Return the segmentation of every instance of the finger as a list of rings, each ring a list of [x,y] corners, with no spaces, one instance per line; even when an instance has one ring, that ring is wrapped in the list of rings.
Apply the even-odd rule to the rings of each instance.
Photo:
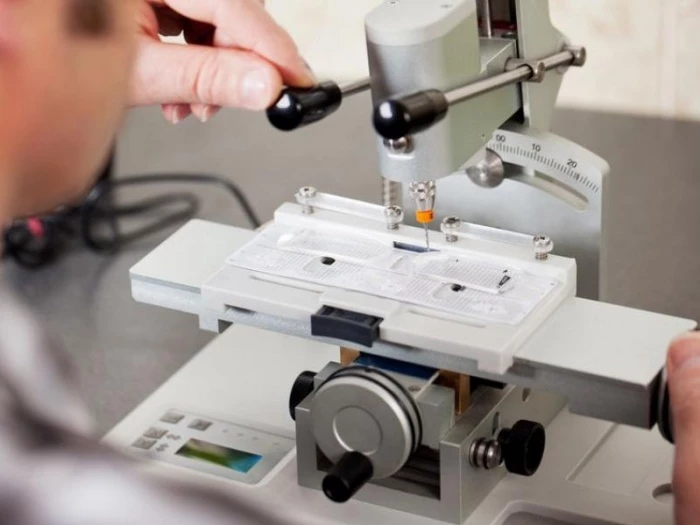
[[[198,118],[202,123],[206,123],[210,120],[220,111],[221,107],[217,106],[198,104],[193,104],[191,107],[192,112],[196,118]]]
[[[179,123],[184,120],[193,113],[191,106],[187,104],[162,104],[162,110],[163,114],[167,121],[174,125]]]
[[[697,474],[700,469],[700,334],[690,334],[672,342],[668,358],[668,374],[669,388],[676,446],[676,458],[674,470],[674,488],[677,525],[695,524],[700,516],[700,478]]]
[[[172,103],[187,104],[201,104],[259,110],[267,108],[277,99],[282,88],[282,79],[278,71],[268,62],[250,52],[190,45],[166,44],[143,38],[136,61],[131,103],[137,105]]]
[[[166,5],[188,18],[213,25],[217,28],[216,41],[217,45],[239,48],[249,50],[273,63],[279,70],[285,83],[296,86],[306,86],[314,83],[314,78],[305,66],[291,37],[272,18],[259,0],[154,0],[155,3]]]
[[[158,39],[159,22],[153,7],[152,7],[147,3],[140,3],[137,15],[137,26],[140,27],[141,31],[153,38]]]

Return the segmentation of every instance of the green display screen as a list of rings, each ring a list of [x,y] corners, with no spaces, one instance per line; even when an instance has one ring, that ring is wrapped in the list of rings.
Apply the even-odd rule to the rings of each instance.
[[[248,473],[263,457],[255,454],[218,445],[195,439],[191,439],[176,452],[178,456],[184,457],[218,465],[242,473]]]

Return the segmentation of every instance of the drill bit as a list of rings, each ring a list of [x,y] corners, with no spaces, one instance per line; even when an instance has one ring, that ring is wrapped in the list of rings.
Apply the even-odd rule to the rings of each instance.
[[[409,193],[414,200],[416,205],[416,221],[424,226],[426,245],[426,251],[430,251],[430,242],[428,224],[434,220],[434,211],[436,192],[436,183],[433,181],[425,181],[421,182],[414,182],[409,185]]]

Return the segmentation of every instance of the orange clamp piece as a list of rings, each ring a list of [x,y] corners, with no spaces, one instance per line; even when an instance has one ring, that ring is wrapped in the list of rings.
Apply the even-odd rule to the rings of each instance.
[[[428,210],[426,211],[416,211],[416,219],[418,223],[424,224],[428,223],[433,222],[435,215],[433,210]]]

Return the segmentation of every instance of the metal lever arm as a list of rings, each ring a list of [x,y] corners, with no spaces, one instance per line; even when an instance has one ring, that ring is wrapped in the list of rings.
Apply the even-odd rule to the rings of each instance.
[[[513,62],[518,65],[508,69],[504,72],[446,92],[435,90],[427,90],[382,102],[375,108],[373,120],[377,133],[386,139],[395,140],[424,131],[443,119],[451,106],[516,83],[528,81],[542,81],[545,72],[562,67],[573,66],[581,66],[585,64],[586,57],[585,48],[567,48],[566,50],[543,59],[529,62]]]
[[[276,128],[283,131],[291,131],[319,121],[336,111],[341,105],[343,98],[369,89],[370,83],[369,79],[364,79],[342,86],[332,81],[324,82],[310,88],[285,88],[277,101],[267,111],[268,120]]]

